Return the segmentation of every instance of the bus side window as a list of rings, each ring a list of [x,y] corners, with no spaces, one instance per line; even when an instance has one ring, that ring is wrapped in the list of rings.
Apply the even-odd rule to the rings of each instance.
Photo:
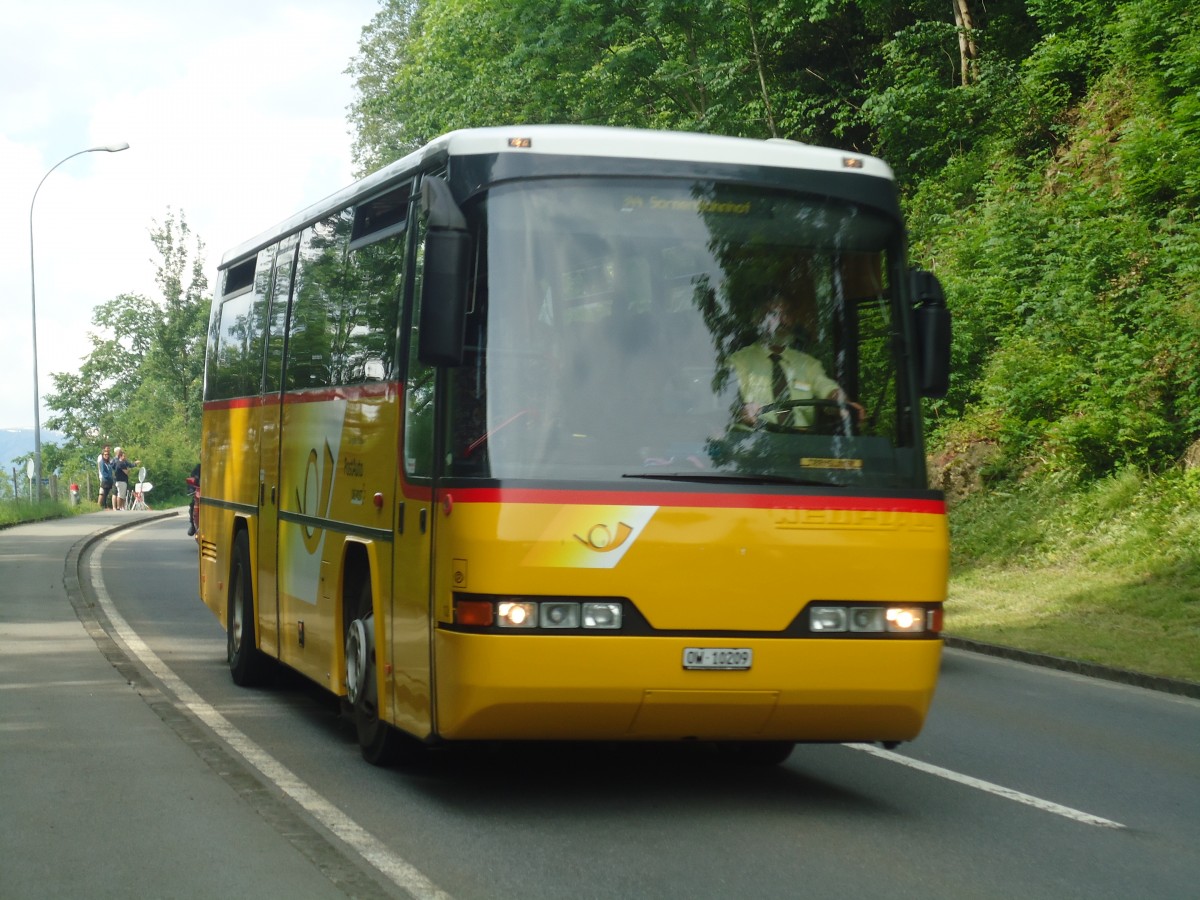
[[[224,293],[212,319],[208,353],[211,360],[206,376],[206,399],[225,399],[258,395],[261,385],[263,343],[267,310],[267,288],[269,284],[274,250],[269,248],[260,252],[257,257],[239,264],[223,274],[222,289]]]
[[[368,245],[351,252],[346,269],[345,316],[346,324],[340,369],[345,383],[391,380],[394,376],[397,319],[401,307],[400,288],[403,282],[405,242],[402,232],[377,243]]]
[[[282,386],[281,379],[283,367],[284,338],[291,294],[297,240],[294,236],[280,243],[277,251],[272,253],[275,260],[275,272],[269,299],[269,309],[266,316],[266,361],[263,376],[263,393],[278,393]]]
[[[251,383],[249,374],[253,367],[251,363],[251,348],[254,338],[253,302],[254,294],[248,290],[221,301],[220,311],[216,320],[215,347],[208,377],[207,399],[225,399],[244,396],[256,392],[256,386]]]
[[[336,214],[316,223],[304,232],[300,249],[298,270],[295,277],[287,346],[286,388],[295,390],[313,387],[324,387],[339,383],[341,373],[335,369],[338,348],[342,339],[346,251],[349,241],[351,221],[347,215]]]
[[[405,473],[408,477],[427,478],[433,476],[434,449],[435,367],[419,362],[418,355],[421,287],[423,268],[423,233],[418,233],[414,271],[413,309],[410,322],[407,368],[404,381],[405,387],[404,461]]]

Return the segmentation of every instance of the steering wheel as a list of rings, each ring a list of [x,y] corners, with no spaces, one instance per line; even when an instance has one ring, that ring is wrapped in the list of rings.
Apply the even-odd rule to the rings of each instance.
[[[857,434],[859,422],[854,414],[854,408],[838,400],[814,398],[779,401],[762,407],[758,414],[760,418],[766,414],[780,412],[786,413],[798,408],[808,408],[816,410],[817,414],[811,426],[806,426],[783,423],[760,422],[758,427],[768,431],[793,433],[808,432],[835,434],[842,433]]]

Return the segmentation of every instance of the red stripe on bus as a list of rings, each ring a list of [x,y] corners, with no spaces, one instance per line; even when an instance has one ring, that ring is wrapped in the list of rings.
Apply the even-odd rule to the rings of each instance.
[[[441,495],[451,494],[455,503],[517,503],[573,506],[584,505],[613,505],[679,507],[789,509],[811,509],[917,513],[946,515],[945,501],[941,499],[866,497],[830,495],[795,495],[776,493],[640,492],[630,491],[499,488],[447,488],[440,491]]]
[[[263,398],[259,397],[245,397],[241,398],[234,398],[223,400],[206,401],[203,406],[205,411],[215,411],[237,409],[255,408],[263,405]]]
[[[312,389],[284,394],[282,400],[283,404],[325,402],[333,400],[357,400],[387,397],[400,391],[400,384],[396,382],[375,382],[368,384]],[[208,401],[204,403],[204,410],[222,410],[274,405],[278,402],[280,395],[273,393],[265,396],[246,397]]]

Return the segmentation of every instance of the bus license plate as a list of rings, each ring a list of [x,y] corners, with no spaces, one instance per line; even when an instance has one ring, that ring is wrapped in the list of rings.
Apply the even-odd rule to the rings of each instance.
[[[695,670],[747,670],[751,668],[753,657],[752,648],[700,648],[688,647],[683,650],[683,668]]]

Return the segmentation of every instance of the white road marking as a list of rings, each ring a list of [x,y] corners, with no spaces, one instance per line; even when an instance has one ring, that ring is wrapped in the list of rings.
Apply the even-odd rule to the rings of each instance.
[[[412,865],[397,855],[251,740],[195,692],[164,663],[157,656],[119,614],[106,591],[101,565],[105,543],[99,543],[93,552],[90,565],[92,581],[99,603],[124,646],[174,694],[179,705],[206,724],[233,750],[334,834],[351,847],[394,884],[418,900],[453,900],[450,896]],[[129,531],[111,536],[116,541]]]
[[[122,642],[176,697],[179,704],[206,724],[237,753],[392,882],[419,900],[452,900],[452,896],[443,891],[411,864],[398,856],[252,741],[180,679],[141,639],[117,611],[106,591],[101,568],[104,546],[97,544],[91,560],[92,580],[99,602]],[[1124,829],[1123,824],[867,744],[846,743],[845,747],[1075,821],[1097,827]],[[125,532],[113,535],[112,540],[120,539]]]
[[[924,762],[867,744],[844,744],[844,746],[929,774],[1029,806],[1085,824],[1100,827],[1120,829],[1125,828],[1123,824],[1068,807],[1005,787]]]

